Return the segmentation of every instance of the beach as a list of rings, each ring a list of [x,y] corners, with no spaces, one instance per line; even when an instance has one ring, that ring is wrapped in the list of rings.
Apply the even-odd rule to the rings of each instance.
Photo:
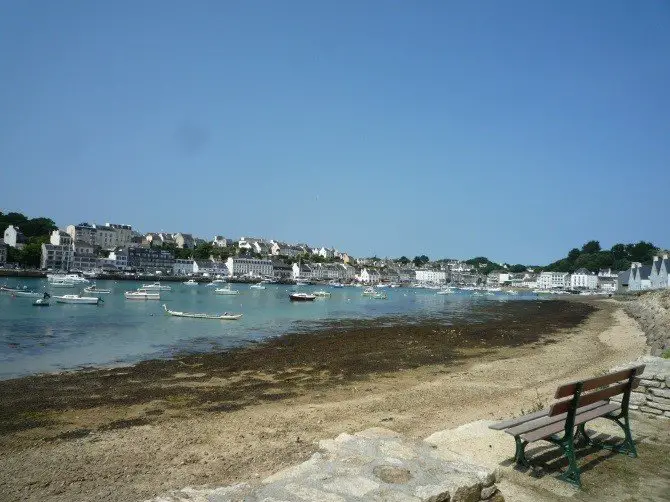
[[[490,320],[474,324],[460,323],[445,325],[433,320],[395,323],[376,321],[341,321],[316,333],[294,333],[239,350],[189,356],[169,361],[148,361],[130,367],[30,377],[0,382],[0,488],[7,500],[141,500],[182,486],[221,485],[262,477],[311,456],[317,440],[376,426],[387,427],[411,437],[422,438],[435,431],[478,419],[501,419],[549,402],[558,382],[591,376],[636,358],[647,350],[642,330],[613,299],[504,302],[492,303]]]

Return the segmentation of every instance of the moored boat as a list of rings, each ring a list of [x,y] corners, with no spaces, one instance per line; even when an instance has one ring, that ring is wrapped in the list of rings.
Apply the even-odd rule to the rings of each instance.
[[[144,288],[140,288],[135,291],[126,291],[124,294],[125,298],[129,300],[160,300],[160,292],[156,291],[149,291]]]
[[[314,301],[316,297],[315,295],[306,293],[290,293],[289,296],[290,301],[299,302],[301,302]]]
[[[103,289],[99,288],[94,284],[85,288],[84,289],[83,291],[87,293],[96,294],[110,294],[111,290],[107,289]]]
[[[369,296],[371,297],[378,293],[377,292],[374,287],[366,287],[362,293],[362,296]]]
[[[219,288],[215,289],[214,293],[218,295],[238,295],[240,291],[231,289],[230,285],[227,286],[223,288]]]
[[[254,284],[250,285],[250,289],[264,290],[266,289],[265,285],[262,284],[264,283],[256,283],[258,284]]]
[[[190,280],[183,282],[184,285],[191,286],[197,286],[198,284],[198,282],[192,279],[188,279]]]
[[[54,296],[57,303],[72,304],[91,304],[96,305],[103,300],[97,297],[88,297],[82,296],[75,294],[70,295]]]
[[[76,283],[72,281],[64,278],[61,278],[57,279],[49,280],[49,287],[54,288],[71,288],[75,287]]]
[[[375,294],[370,297],[370,298],[375,299],[388,299],[388,296],[383,292],[376,292]]]
[[[15,297],[32,298],[39,298],[43,296],[43,293],[32,291],[24,287],[23,289],[16,288],[12,288],[5,286],[1,286],[0,289],[1,292]]]
[[[38,299],[34,301],[32,305],[34,306],[38,306],[42,307],[50,305],[49,300],[50,296],[49,294],[45,292],[43,297]]]
[[[435,294],[440,295],[454,294],[454,289],[450,287],[446,287],[440,290]]]
[[[141,288],[150,291],[170,291],[172,290],[171,286],[167,285],[163,285],[159,282],[155,282],[151,284],[143,284]]]
[[[163,304],[163,308],[167,314],[172,316],[179,317],[201,319],[224,320],[237,320],[241,318],[243,314],[230,314],[226,312],[220,315],[214,315],[202,313],[189,313],[169,310],[165,304]]]
[[[319,290],[321,291],[316,291],[312,293],[314,296],[323,298],[327,298],[331,297],[331,293],[323,290]]]

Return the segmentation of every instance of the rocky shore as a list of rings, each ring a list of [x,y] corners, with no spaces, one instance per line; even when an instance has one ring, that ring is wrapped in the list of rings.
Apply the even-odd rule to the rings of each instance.
[[[656,356],[660,356],[666,351],[670,350],[670,290],[659,290],[646,292],[623,303],[626,313],[638,321],[647,338],[647,342],[650,348],[651,354]]]

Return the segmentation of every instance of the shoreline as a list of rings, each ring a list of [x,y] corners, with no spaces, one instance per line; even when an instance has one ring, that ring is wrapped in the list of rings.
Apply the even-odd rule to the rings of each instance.
[[[552,397],[556,381],[586,376],[632,359],[645,350],[639,329],[615,301],[568,301],[512,302],[495,305],[497,312],[517,303],[529,307],[477,325],[444,326],[434,322],[415,326],[373,327],[329,331],[318,335],[288,335],[229,356],[213,355],[190,356],[170,362],[149,362],[128,368],[22,379],[0,382],[4,429],[0,437],[0,481],[10,497],[25,499],[88,500],[93,493],[101,501],[139,500],[186,485],[228,484],[270,473],[308,457],[315,449],[315,440],[372,426],[383,426],[417,437],[474,419],[499,418]],[[509,390],[503,395],[497,394],[502,385]]]

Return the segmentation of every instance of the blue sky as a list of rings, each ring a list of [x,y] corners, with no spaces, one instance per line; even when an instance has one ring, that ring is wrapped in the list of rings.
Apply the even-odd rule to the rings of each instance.
[[[499,261],[538,263],[553,261],[592,238],[606,246],[643,239],[670,247],[667,218],[670,190],[670,3],[663,1],[450,2],[436,1],[179,1],[54,2],[5,0],[0,3],[0,209],[53,217],[60,226],[82,221],[130,223],[142,231],[189,231],[202,237],[251,235],[337,247],[355,255],[457,257],[484,255]]]

